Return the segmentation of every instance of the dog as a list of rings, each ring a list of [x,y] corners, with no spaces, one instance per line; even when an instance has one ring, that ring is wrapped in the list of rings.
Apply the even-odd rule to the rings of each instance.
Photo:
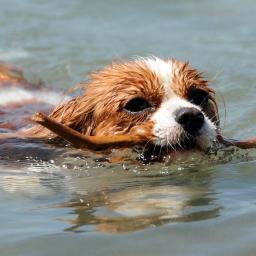
[[[163,60],[156,57],[149,58],[138,58],[134,60],[123,62],[115,62],[98,71],[91,74],[87,82],[81,84],[82,94],[67,100],[53,109],[48,115],[58,122],[75,130],[84,135],[93,136],[136,135],[143,129],[147,131],[147,136],[151,145],[155,147],[167,148],[170,150],[198,148],[204,150],[208,149],[216,140],[219,123],[218,109],[215,97],[215,92],[201,73],[194,68],[189,63],[173,59]],[[49,108],[49,104],[55,104],[61,96],[55,92],[52,98],[53,92],[40,86],[35,88],[26,82],[19,72],[19,79],[10,80],[12,77],[8,73],[11,67],[7,67],[0,77],[1,88],[0,92],[15,87],[16,92],[23,91],[23,97],[14,97],[10,100],[6,99],[0,103],[3,109],[12,109],[12,113],[29,104],[31,110],[40,110],[40,107],[35,108],[30,106],[41,104],[43,110]],[[61,139],[55,134],[41,126],[36,125],[30,128],[21,129],[20,133],[26,138],[55,139]],[[6,84],[13,84],[7,89]],[[9,125],[8,127],[21,127]]]

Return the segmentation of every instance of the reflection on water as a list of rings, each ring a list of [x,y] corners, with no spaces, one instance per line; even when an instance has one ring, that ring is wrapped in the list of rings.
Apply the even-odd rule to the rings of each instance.
[[[203,191],[198,191],[182,186],[157,186],[149,187],[142,185],[142,186],[123,190],[111,193],[103,192],[95,198],[79,197],[76,202],[72,202],[63,206],[72,207],[74,218],[68,221],[73,225],[65,230],[76,232],[88,230],[88,226],[91,226],[90,230],[94,229],[101,232],[128,232],[170,223],[193,221],[207,219],[217,217],[219,214],[220,207],[214,204],[211,193],[210,194]]]
[[[0,186],[5,193],[33,198],[47,198],[51,196],[61,194],[66,195],[64,202],[51,205],[50,207],[71,210],[69,216],[58,217],[58,221],[67,223],[69,225],[64,231],[80,232],[87,231],[110,232],[129,232],[166,224],[195,221],[215,218],[221,215],[222,205],[217,202],[218,194],[213,187],[214,175],[210,163],[215,165],[231,162],[239,162],[256,158],[255,153],[247,151],[238,150],[233,148],[216,151],[203,155],[198,153],[180,154],[175,158],[168,158],[162,163],[155,162],[146,164],[138,160],[138,153],[129,150],[95,153],[61,147],[57,148],[50,144],[34,142],[24,144],[14,141],[7,147],[2,148],[2,160],[5,170],[0,176]],[[23,160],[20,156],[19,150],[23,151]]]

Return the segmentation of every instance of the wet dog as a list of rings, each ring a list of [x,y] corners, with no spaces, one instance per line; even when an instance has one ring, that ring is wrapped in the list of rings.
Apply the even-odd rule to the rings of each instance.
[[[99,71],[91,74],[87,82],[81,85],[83,91],[81,95],[67,100],[53,109],[49,116],[58,122],[77,131],[83,135],[94,136],[135,135],[146,129],[148,140],[152,145],[170,149],[199,148],[205,150],[216,140],[219,123],[219,117],[214,90],[209,87],[207,80],[203,78],[201,73],[187,63],[172,59],[164,60],[155,58],[141,58],[131,61],[120,63],[113,63]],[[0,102],[3,116],[5,109],[8,113],[22,110],[26,116],[31,115],[31,110],[35,111],[48,109],[50,104],[55,105],[61,97],[59,94],[41,86],[34,87],[25,81],[17,70],[13,70],[8,66],[0,71],[1,77]],[[33,126],[32,128],[24,129],[20,132],[27,138],[58,139],[58,135],[41,126]],[[24,123],[13,125],[11,121],[7,124],[3,122],[4,118],[2,118],[2,128],[11,129],[20,128]]]

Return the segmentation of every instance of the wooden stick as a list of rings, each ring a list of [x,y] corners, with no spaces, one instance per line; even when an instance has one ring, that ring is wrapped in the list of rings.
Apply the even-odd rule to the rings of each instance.
[[[74,147],[79,148],[84,148],[93,150],[97,150],[101,149],[119,147],[131,147],[131,146],[144,144],[147,141],[151,139],[149,138],[132,135],[123,135],[101,136],[87,136],[80,133],[73,129],[58,122],[42,113],[36,113],[33,118],[34,121],[45,127],[73,145]],[[227,147],[234,146],[239,148],[244,149],[256,148],[256,138],[250,138],[246,140],[239,141],[239,140],[230,139],[223,137],[220,133],[217,136],[217,141]]]
[[[144,138],[143,140],[141,137],[132,135],[124,135],[102,136],[87,136],[80,133],[73,129],[62,124],[47,116],[42,113],[37,113],[33,116],[33,120],[39,124],[47,128],[62,138],[70,143],[77,148],[85,148],[93,150],[97,150],[101,149],[119,147],[130,147],[136,145],[145,143],[148,139]]]
[[[235,146],[242,149],[247,149],[256,148],[256,138],[250,138],[246,140],[242,140],[242,141],[232,139],[224,138],[222,135],[218,134],[217,137],[218,142],[228,147],[229,146]]]

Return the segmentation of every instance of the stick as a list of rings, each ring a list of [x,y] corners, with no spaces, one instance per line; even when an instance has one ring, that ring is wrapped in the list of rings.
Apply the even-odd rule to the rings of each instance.
[[[151,139],[146,137],[131,135],[123,135],[101,136],[90,136],[84,135],[71,128],[60,123],[40,112],[34,115],[33,120],[43,126],[50,130],[59,136],[73,145],[73,147],[93,150],[97,150],[101,149],[119,147],[130,147],[136,145],[140,145]],[[256,148],[256,138],[251,138],[242,141],[231,139],[226,138],[219,134],[217,136],[217,141],[227,147],[234,146],[239,148],[244,149]]]
[[[77,148],[84,148],[93,150],[97,150],[106,148],[111,147],[111,148],[118,147],[130,147],[136,145],[145,143],[149,139],[142,139],[141,137],[132,135],[124,135],[102,136],[88,136],[84,135],[69,127],[62,124],[47,116],[42,113],[36,113],[33,117],[34,121],[50,130],[62,138],[70,143]]]
[[[232,139],[224,138],[222,135],[218,134],[217,137],[218,142],[228,147],[229,146],[235,146],[242,149],[247,149],[256,148],[256,138],[250,138],[246,140],[241,141]]]

